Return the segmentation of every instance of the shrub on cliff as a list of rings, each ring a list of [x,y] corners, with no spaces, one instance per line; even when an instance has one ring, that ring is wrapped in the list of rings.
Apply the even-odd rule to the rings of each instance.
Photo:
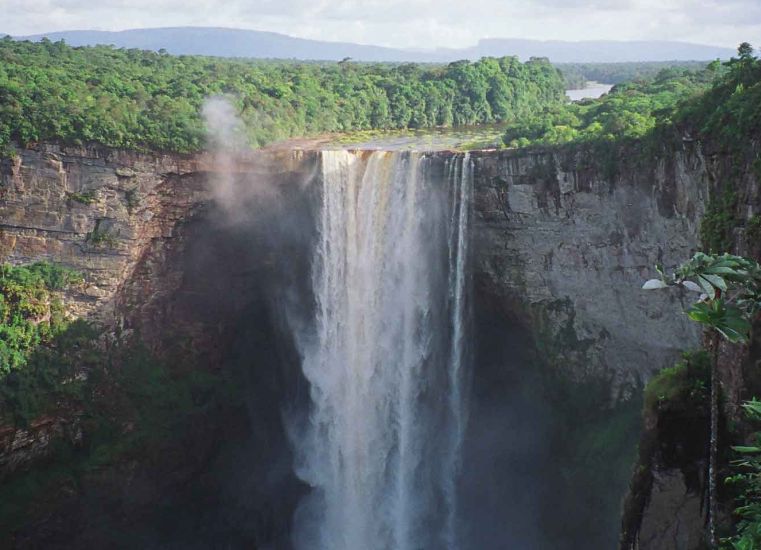
[[[751,445],[736,446],[732,448],[739,458],[733,462],[734,474],[725,481],[739,489],[737,500],[738,505],[734,512],[737,521],[735,535],[723,541],[724,547],[736,550],[754,550],[761,547],[761,431],[753,434]],[[743,404],[747,419],[757,425],[761,422],[761,402],[754,399]]]
[[[643,409],[646,416],[656,417],[658,411],[663,409],[688,411],[692,410],[696,412],[706,408],[709,392],[710,356],[703,350],[684,353],[682,359],[672,367],[664,369],[651,379],[645,388]]]
[[[29,355],[41,344],[49,342],[67,326],[60,301],[54,293],[79,280],[79,276],[72,270],[46,263],[39,263],[26,267],[16,267],[8,265],[0,265],[0,377],[14,370],[23,367],[27,362]]]

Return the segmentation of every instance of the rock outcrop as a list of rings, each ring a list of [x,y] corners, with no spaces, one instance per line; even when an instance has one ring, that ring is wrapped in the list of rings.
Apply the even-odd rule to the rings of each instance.
[[[577,381],[596,376],[610,381],[614,392],[628,395],[660,368],[671,364],[680,351],[699,344],[699,333],[682,313],[684,305],[679,296],[641,292],[642,283],[653,276],[656,262],[672,268],[698,248],[698,228],[707,192],[707,176],[700,150],[691,147],[663,158],[639,158],[635,152],[623,152],[614,175],[608,175],[588,153],[526,152],[486,153],[476,155],[477,217],[475,241],[477,282],[491,295],[503,299],[507,305],[523,312],[544,354],[558,368]]]
[[[0,261],[18,264],[44,260],[60,262],[85,274],[86,283],[67,295],[66,302],[71,315],[112,323],[116,295],[153,241],[171,239],[179,221],[189,216],[193,208],[209,198],[202,175],[205,160],[175,155],[150,155],[92,147],[74,148],[42,145],[37,149],[19,151],[18,157],[3,160],[0,169]]]

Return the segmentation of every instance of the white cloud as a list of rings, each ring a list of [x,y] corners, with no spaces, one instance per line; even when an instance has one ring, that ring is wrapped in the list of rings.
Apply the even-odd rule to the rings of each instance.
[[[122,30],[127,28],[196,25],[207,25],[269,30],[309,38],[358,42],[401,47],[466,47],[485,37],[506,37],[569,40],[596,39],[653,39],[684,40],[732,47],[741,41],[761,42],[761,2],[757,0],[469,0],[268,0],[78,0],[0,0],[0,31],[18,35],[70,29]]]

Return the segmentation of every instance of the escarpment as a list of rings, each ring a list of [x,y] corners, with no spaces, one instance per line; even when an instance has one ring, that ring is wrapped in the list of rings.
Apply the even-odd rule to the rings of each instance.
[[[685,343],[697,343],[697,331],[678,313],[680,304],[664,304],[638,291],[638,284],[656,264],[673,265],[698,247],[698,230],[712,176],[697,145],[688,147],[665,158],[638,158],[634,151],[621,151],[615,175],[609,175],[589,152],[539,151],[488,151],[475,153],[476,271],[479,289],[501,300],[528,324],[555,365],[576,379],[602,375],[614,381],[616,388],[632,388],[670,361]],[[3,161],[0,212],[0,252],[4,262],[27,263],[44,259],[63,263],[85,273],[85,284],[66,295],[70,313],[113,327],[125,322],[145,325],[149,337],[156,314],[148,305],[161,306],[179,287],[183,269],[171,261],[185,244],[182,231],[214,203],[214,155],[155,155],[97,148],[42,146],[35,150],[22,150],[16,158]],[[303,189],[303,181],[319,160],[317,151],[295,152],[280,149],[243,155],[226,168],[249,180],[281,178],[278,184]],[[432,153],[431,163],[442,163],[448,153]],[[214,222],[224,224],[222,211]]]
[[[623,550],[674,550],[703,548],[705,543],[709,426],[706,394],[696,397],[695,386],[705,391],[711,387],[706,365],[697,374],[688,357],[658,382],[671,388],[662,395],[656,395],[659,384],[647,390],[652,394],[649,402],[646,394],[638,457],[622,511],[622,530],[619,547]],[[701,249],[725,250],[759,260],[758,218],[761,211],[761,181],[756,167],[759,147],[757,142],[749,142],[734,150],[709,141],[700,144],[704,167],[705,189],[703,219],[698,236]],[[730,475],[731,446],[743,442],[752,430],[743,417],[742,403],[759,395],[761,388],[758,327],[754,325],[749,345],[721,342],[717,351],[717,369],[720,398],[719,438],[721,451],[719,457],[719,531],[727,529],[734,506],[732,490],[721,481]],[[705,341],[693,349],[711,346]],[[691,376],[681,378],[691,368]]]
[[[298,415],[307,393],[294,344],[284,327],[300,321],[277,312],[274,302],[312,311],[314,298],[306,287],[316,230],[314,184],[322,158],[319,150],[268,149],[220,159],[212,153],[195,155],[143,154],[101,148],[42,145],[2,161],[0,195],[0,261],[23,264],[46,259],[81,271],[85,282],[65,292],[63,298],[70,315],[89,319],[105,331],[107,341],[135,338],[152,350],[170,357],[177,348],[195,358],[199,370],[234,372],[232,383],[248,391],[248,403],[205,413],[196,434],[185,436],[198,444],[196,457],[170,455],[159,463],[129,462],[145,482],[143,503],[163,501],[156,488],[184,499],[180,486],[193,486],[208,464],[218,465],[217,476],[203,482],[205,504],[228,497],[221,509],[255,518],[240,536],[243,542],[271,543],[284,537],[303,486],[294,477],[281,410]],[[659,158],[644,158],[635,151],[621,150],[613,171],[587,150],[472,151],[474,185],[472,239],[474,291],[474,408],[471,424],[482,430],[465,441],[475,447],[489,439],[497,441],[494,454],[527,466],[527,479],[545,474],[557,458],[547,449],[532,448],[516,459],[506,442],[528,426],[502,425],[492,416],[512,398],[516,416],[528,415],[548,437],[561,437],[567,426],[557,418],[576,413],[557,409],[556,395],[578,394],[576,410],[597,420],[608,416],[636,422],[636,414],[610,412],[634,398],[650,376],[699,343],[699,333],[682,315],[685,302],[678,294],[666,300],[639,291],[656,262],[671,267],[699,248],[698,230],[714,175],[698,144],[687,143]],[[559,548],[590,541],[604,548],[617,538],[618,504],[626,482],[620,475],[584,512],[563,496],[560,504],[541,494],[521,512],[492,507],[496,524],[503,521],[502,513],[543,515],[566,509],[580,527],[558,525],[547,543]],[[18,475],[49,459],[55,439],[80,437],[75,421],[67,431],[42,424],[16,429],[9,425],[2,454],[8,475]],[[132,497],[124,481],[126,464],[120,463],[105,477],[118,488],[113,499],[126,518],[136,518],[137,510],[124,505]],[[236,505],[229,472],[246,462],[244,450],[258,457],[249,463],[248,498]],[[443,184],[446,163],[460,152],[423,152],[426,169]],[[213,535],[231,542],[237,524],[205,515],[202,522],[188,510],[187,520],[216,526]],[[30,546],[44,540],[33,533],[65,529],[48,522],[27,527],[17,539]],[[632,438],[628,431],[612,448],[617,463],[628,464]],[[495,504],[522,488],[506,483],[489,493]],[[581,439],[612,431],[605,423],[575,435]],[[594,475],[580,453],[569,468],[586,469],[580,480]],[[579,453],[575,442],[563,441],[560,453]],[[79,528],[100,536],[97,527],[80,518]],[[502,467],[499,463],[482,466],[465,452],[472,469]],[[491,501],[472,496],[472,508],[487,507]],[[488,547],[491,534],[486,531],[472,535]],[[570,484],[557,489],[566,496],[579,488]],[[159,471],[163,479],[175,482],[167,487],[155,481]],[[557,483],[567,483],[568,476],[558,471]],[[516,544],[529,534],[514,532]]]

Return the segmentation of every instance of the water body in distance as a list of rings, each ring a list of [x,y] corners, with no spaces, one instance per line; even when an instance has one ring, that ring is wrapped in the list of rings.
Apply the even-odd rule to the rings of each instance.
[[[567,97],[573,101],[578,101],[584,99],[596,99],[607,93],[612,89],[613,85],[601,83],[593,81],[588,81],[586,87],[582,89],[574,89],[566,90]]]

